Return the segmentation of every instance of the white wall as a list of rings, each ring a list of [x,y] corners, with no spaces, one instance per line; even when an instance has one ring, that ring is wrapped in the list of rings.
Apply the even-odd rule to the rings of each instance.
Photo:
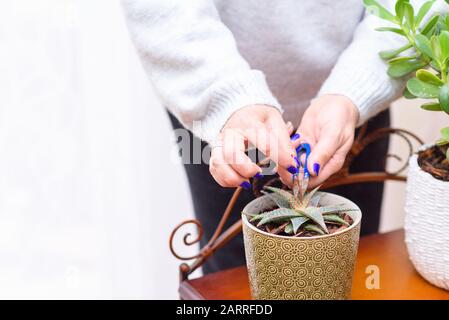
[[[178,222],[193,216],[185,177],[180,165],[166,159],[173,159],[173,144],[166,115],[151,89],[128,37],[118,0],[4,0],[0,5],[0,172],[0,298],[177,298],[178,263],[169,253],[167,241],[170,231]],[[396,105],[394,109],[394,124],[414,130],[429,142],[437,136],[439,124],[431,115],[411,106]],[[382,220],[382,231],[400,227],[403,219],[403,187],[391,184],[387,187]]]
[[[168,232],[180,221],[191,216],[192,212],[185,178],[181,167],[169,161],[173,145],[166,115],[150,88],[130,41],[118,1],[41,0],[37,1],[12,0],[0,2],[0,174],[0,298],[70,298],[175,298],[178,278],[177,263],[168,252]]]

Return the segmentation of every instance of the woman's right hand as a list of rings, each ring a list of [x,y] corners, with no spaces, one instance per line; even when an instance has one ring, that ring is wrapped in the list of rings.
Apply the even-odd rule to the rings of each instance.
[[[223,187],[234,187],[241,186],[247,189],[250,187],[248,180],[262,171],[245,153],[248,143],[252,144],[277,164],[277,170],[283,181],[289,181],[292,173],[295,173],[296,167],[294,145],[290,139],[290,134],[293,129],[291,125],[287,125],[284,121],[279,111],[274,107],[263,105],[251,105],[242,108],[232,114],[221,131],[217,140],[212,146],[210,165],[210,172],[216,181]]]

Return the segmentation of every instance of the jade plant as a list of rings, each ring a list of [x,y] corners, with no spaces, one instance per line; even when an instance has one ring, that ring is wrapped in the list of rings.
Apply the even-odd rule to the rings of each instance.
[[[380,57],[388,63],[388,75],[393,78],[400,78],[409,77],[403,94],[405,98],[412,99],[419,98],[429,100],[420,107],[429,111],[440,111],[449,115],[449,13],[438,12],[430,16],[429,11],[437,0],[426,1],[420,8],[416,8],[407,0],[396,0],[394,12],[389,11],[375,0],[364,0],[367,11],[390,23],[389,26],[381,27],[376,30],[383,32],[391,32],[405,40],[404,45],[398,48],[379,52]],[[437,141],[437,145],[444,147],[446,160],[449,159],[449,126],[441,129],[441,138]],[[443,0],[448,4],[449,0]]]
[[[272,200],[276,207],[271,210],[255,215],[246,214],[250,222],[260,229],[276,234],[283,234],[291,236],[305,236],[322,235],[332,233],[327,226],[332,226],[332,232],[345,228],[351,225],[352,220],[345,212],[356,210],[343,204],[328,206],[318,206],[320,196],[316,193],[320,187],[314,189],[302,196],[296,197],[290,192],[282,189],[271,187],[265,187],[263,192]]]

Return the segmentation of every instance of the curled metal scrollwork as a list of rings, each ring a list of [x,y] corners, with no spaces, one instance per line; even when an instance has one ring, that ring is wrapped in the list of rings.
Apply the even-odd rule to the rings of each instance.
[[[197,227],[197,236],[192,240],[188,239],[193,235],[189,232],[182,237],[184,245],[189,246],[199,243],[203,235],[203,228],[200,222],[194,219],[184,221],[176,226],[172,232],[170,236],[169,243],[170,251],[177,259],[186,261],[191,260],[197,258],[201,256],[201,252],[195,255],[189,256],[182,256],[177,253],[175,249],[174,242],[175,236],[179,229],[187,225],[192,224]]]

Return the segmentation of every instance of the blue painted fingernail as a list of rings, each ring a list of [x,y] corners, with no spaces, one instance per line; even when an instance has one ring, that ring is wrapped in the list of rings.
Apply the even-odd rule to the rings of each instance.
[[[240,185],[243,189],[248,190],[252,189],[251,188],[251,184],[247,181],[245,181],[240,184]]]
[[[261,179],[265,176],[261,173],[259,172],[253,177],[257,179]]]
[[[292,166],[291,165],[288,169],[287,167],[287,171],[292,174],[296,174],[298,173],[298,169],[296,167]]]
[[[295,141],[300,138],[300,134],[299,133],[295,133],[295,134],[291,136],[291,141]]]
[[[318,163],[314,163],[313,165],[313,169],[314,173],[318,176],[320,169],[320,164]]]

